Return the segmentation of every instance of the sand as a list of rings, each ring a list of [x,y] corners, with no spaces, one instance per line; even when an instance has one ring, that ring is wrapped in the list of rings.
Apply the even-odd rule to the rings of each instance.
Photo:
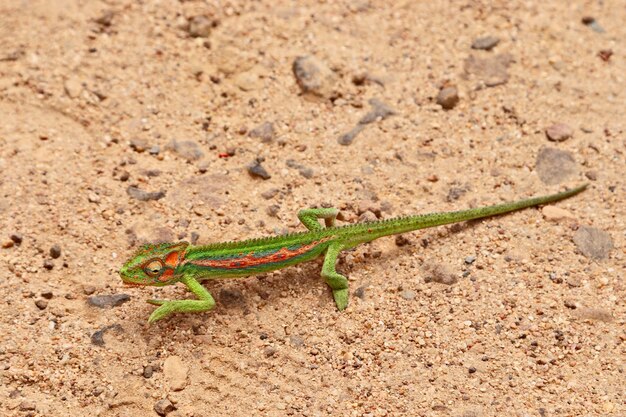
[[[126,0],[92,2],[54,1],[0,2],[0,270],[0,415],[5,416],[482,416],[598,416],[626,414],[625,198],[626,10],[621,2],[450,2],[318,1],[138,2]],[[211,313],[179,315],[148,326],[149,298],[180,299],[194,296],[181,287],[125,288],[116,272],[141,243],[184,240],[199,244],[300,231],[296,211],[311,206],[339,207],[341,224],[418,213],[462,209],[555,192],[585,182],[591,183],[586,192],[553,205],[489,219],[381,239],[343,253],[337,268],[351,279],[351,304],[345,312],[337,312],[317,261],[256,277],[205,283],[218,302]]]

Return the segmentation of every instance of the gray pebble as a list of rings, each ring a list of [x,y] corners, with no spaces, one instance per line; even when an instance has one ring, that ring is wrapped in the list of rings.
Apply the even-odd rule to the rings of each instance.
[[[379,120],[383,120],[398,113],[396,111],[385,103],[375,98],[373,98],[368,101],[372,108],[368,113],[359,120],[359,124],[363,125],[372,123]]]
[[[295,59],[292,66],[292,70],[298,84],[303,92],[327,99],[331,98],[335,93],[334,89],[337,79],[336,75],[325,63],[313,56],[303,56]]]
[[[274,198],[279,192],[279,189],[277,188],[273,188],[261,193],[261,195],[262,197],[267,200]]]
[[[89,305],[100,308],[107,308],[116,307],[121,305],[130,300],[130,295],[126,294],[114,294],[110,295],[101,295],[88,297],[87,301]]]
[[[366,298],[365,297],[366,286],[360,286],[362,287],[358,287],[354,292],[354,295],[359,298],[362,299]]]
[[[95,22],[100,25],[104,27],[109,27],[112,25],[112,21],[115,14],[113,11],[109,10],[103,12],[103,14],[99,17],[95,19]]]
[[[577,166],[573,156],[570,152],[560,150],[553,148],[544,147],[539,152],[537,156],[535,168],[539,177],[543,183],[550,185],[558,184],[562,182],[573,175],[577,172]]]
[[[607,258],[614,246],[610,235],[606,232],[595,227],[581,226],[575,234],[573,239],[575,244],[583,255],[594,260],[599,260]]]
[[[185,159],[189,162],[198,160],[204,156],[203,152],[200,148],[198,144],[192,141],[178,141],[174,139],[167,145],[167,149],[168,149],[176,153]]]
[[[465,258],[464,262],[469,265],[473,264],[475,262],[476,258],[475,256],[469,256]]]
[[[278,217],[278,214],[280,210],[280,206],[276,204],[274,204],[267,207],[266,212],[269,216],[274,217]]]
[[[223,288],[219,292],[219,298],[220,304],[227,306],[239,306],[245,303],[245,299],[243,294],[240,290]]]
[[[54,268],[54,264],[52,260],[46,259],[43,263],[43,267],[48,270],[52,270]]]
[[[557,123],[548,127],[545,132],[547,137],[550,141],[561,142],[566,140],[572,137],[573,133],[573,129],[568,125],[564,123]]]
[[[127,171],[122,171],[120,174],[119,180],[123,182],[127,181],[130,177],[130,173]]]
[[[152,155],[158,155],[160,152],[160,147],[157,145],[155,145],[150,148],[149,153]]]
[[[449,272],[446,267],[440,264],[426,263],[423,267],[425,273],[427,274],[424,279],[425,283],[434,282],[449,285],[455,284],[458,280],[458,277]]]
[[[158,401],[157,401],[154,406],[154,410],[157,414],[161,416],[165,416],[176,409],[174,405],[167,399],[162,399]]]
[[[191,232],[190,239],[190,243],[193,245],[195,245],[197,242],[200,236],[199,235],[197,232]]]
[[[271,176],[261,164],[261,160],[257,159],[247,166],[248,173],[252,176],[262,178],[263,180],[267,180],[271,178]]]
[[[12,233],[9,237],[14,243],[18,245],[22,243],[23,239],[23,237],[21,234],[17,233]]]
[[[484,37],[476,38],[473,42],[471,46],[472,49],[481,50],[490,50],[498,44],[500,40],[498,37],[490,36],[486,36]]]
[[[248,135],[253,138],[260,138],[262,142],[267,143],[271,142],[275,137],[275,132],[273,124],[270,122],[265,122],[251,130]]]
[[[143,377],[149,379],[147,378],[151,378],[154,372],[154,369],[152,365],[148,365],[144,367],[143,372]]]
[[[598,33],[604,33],[605,31],[603,27],[599,25],[599,24],[595,18],[591,16],[584,16],[581,20],[583,24],[587,25],[589,27],[594,31]]]
[[[350,145],[358,135],[364,128],[364,126],[359,124],[352,129],[348,132],[341,135],[338,139],[338,143],[345,146]]]
[[[437,104],[441,105],[443,109],[449,110],[455,107],[459,101],[458,91],[456,87],[447,87],[440,90],[436,100]]]
[[[468,191],[468,187],[466,186],[461,187],[455,186],[454,186],[450,188],[446,198],[448,202],[456,201]]]
[[[104,346],[105,344],[104,338],[103,338],[105,333],[110,330],[114,330],[118,332],[123,331],[122,327],[118,324],[112,324],[114,325],[109,325],[95,332],[91,335],[91,343],[97,346]]]
[[[58,244],[54,244],[50,249],[49,251],[50,255],[53,259],[57,259],[58,258],[61,256],[61,248]]]
[[[513,61],[511,54],[499,54],[494,56],[486,58],[478,58],[472,55],[467,58],[464,63],[464,70],[467,75],[471,75],[473,78],[482,83],[487,87],[493,87],[504,84],[509,80],[508,68]]]
[[[309,179],[313,177],[314,173],[313,169],[307,167],[300,164],[294,160],[290,159],[288,159],[285,164],[289,167],[297,169],[300,174],[301,175],[306,178]]]
[[[165,197],[165,191],[151,192],[147,192],[138,188],[134,186],[129,186],[127,189],[127,194],[132,198],[142,201],[158,200]]]

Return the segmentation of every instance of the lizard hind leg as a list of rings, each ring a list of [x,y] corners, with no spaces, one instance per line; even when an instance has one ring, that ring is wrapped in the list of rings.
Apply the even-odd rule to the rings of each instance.
[[[306,228],[312,231],[318,231],[323,229],[318,220],[319,219],[324,219],[326,227],[335,227],[335,220],[339,212],[339,210],[335,208],[317,208],[315,209],[308,209],[302,210],[298,212],[298,216],[299,220],[303,223]]]
[[[334,299],[338,310],[342,311],[347,307],[349,299],[348,281],[346,277],[336,272],[336,265],[337,257],[342,248],[342,245],[338,243],[333,243],[327,248],[321,272],[322,277],[332,290]]]

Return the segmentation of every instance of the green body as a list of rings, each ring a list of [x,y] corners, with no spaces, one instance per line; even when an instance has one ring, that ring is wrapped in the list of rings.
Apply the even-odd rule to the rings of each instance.
[[[381,237],[442,225],[497,215],[525,208],[549,203],[569,197],[585,190],[586,184],[579,187],[556,194],[522,200],[515,202],[466,210],[403,217],[338,227],[334,225],[338,210],[333,208],[311,209],[301,211],[298,216],[309,231],[294,234],[234,242],[217,243],[204,246],[191,246],[185,242],[145,245],[119,271],[125,284],[162,286],[182,282],[197,296],[199,300],[148,300],[153,304],[161,306],[150,315],[149,323],[176,312],[199,312],[211,309],[215,304],[212,296],[198,281],[210,279],[244,277],[279,269],[325,256],[321,275],[332,290],[337,307],[342,311],[348,305],[348,280],[335,271],[338,252]],[[320,224],[319,219],[324,219],[325,227]]]

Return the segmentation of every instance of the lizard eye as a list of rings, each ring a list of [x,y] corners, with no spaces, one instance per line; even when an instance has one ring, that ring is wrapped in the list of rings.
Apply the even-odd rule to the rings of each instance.
[[[144,267],[144,272],[145,270],[146,274],[152,277],[156,277],[157,276],[161,273],[163,268],[163,264],[161,260],[156,259],[151,261]]]

